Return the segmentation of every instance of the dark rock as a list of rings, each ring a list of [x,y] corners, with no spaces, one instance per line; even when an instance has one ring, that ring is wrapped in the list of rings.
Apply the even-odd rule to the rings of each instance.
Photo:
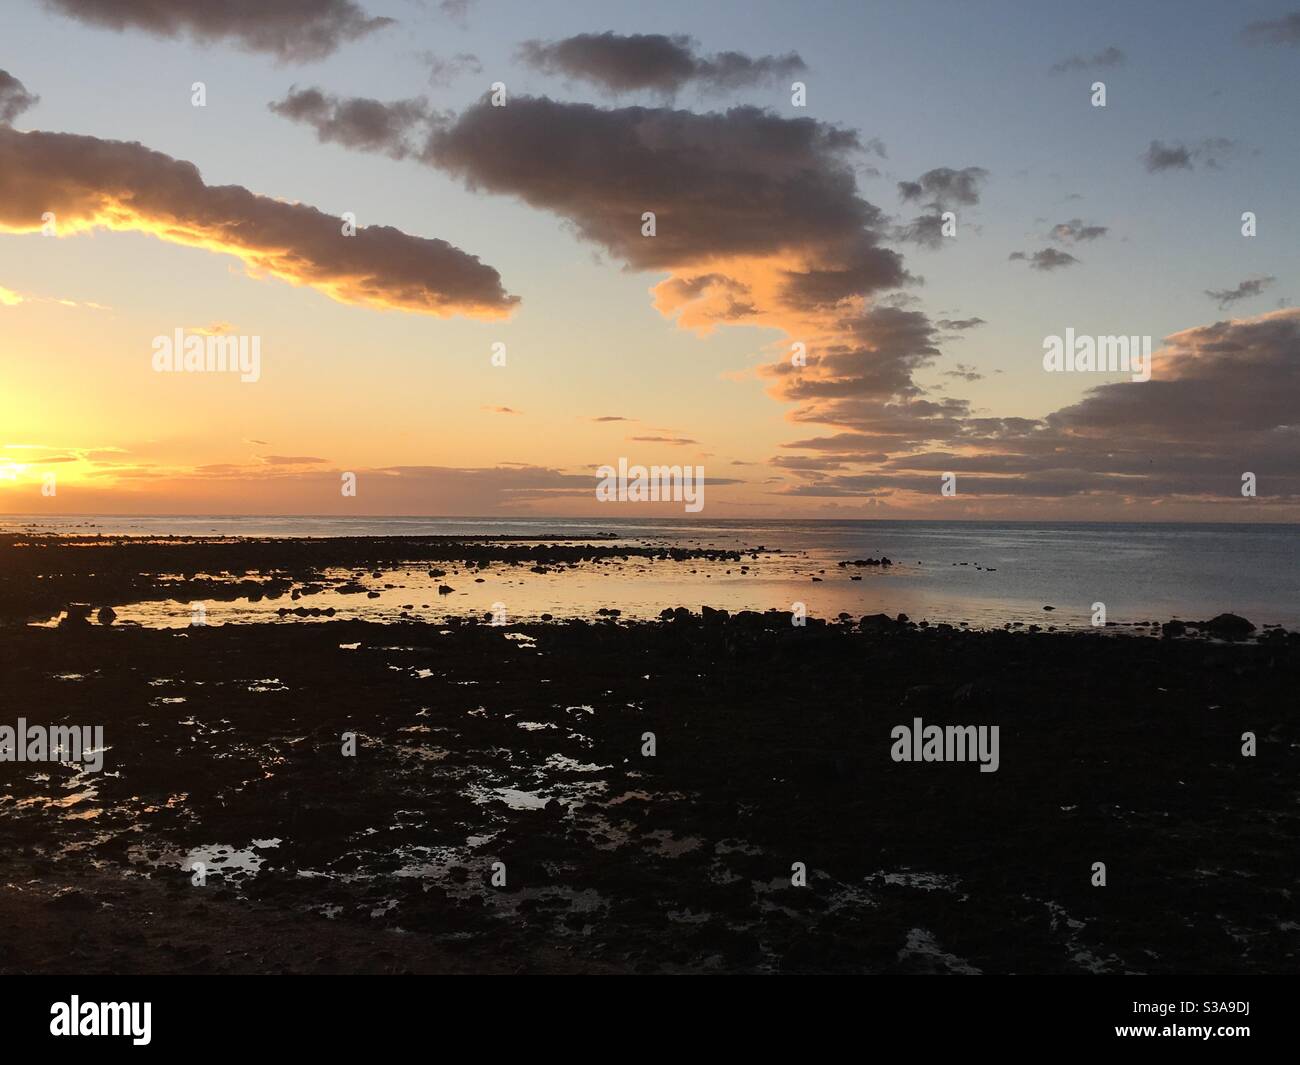
[[[864,631],[884,631],[893,628],[896,623],[887,614],[880,613],[863,616],[859,622],[859,628]]]
[[[69,603],[66,607],[66,613],[59,623],[59,628],[75,627],[87,624],[92,607],[88,604],[80,603]]]
[[[1232,639],[1246,637],[1257,629],[1255,625],[1244,618],[1231,613],[1222,613],[1205,623],[1203,627],[1214,636]]]

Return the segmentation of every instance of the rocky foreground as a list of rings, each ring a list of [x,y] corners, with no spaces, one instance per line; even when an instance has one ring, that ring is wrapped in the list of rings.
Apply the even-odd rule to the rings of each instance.
[[[173,632],[99,625],[0,628],[0,720],[103,726],[107,754],[98,775],[60,764],[0,763],[0,972],[278,971],[1276,972],[1300,969],[1295,843],[1300,831],[1300,637],[1276,631],[1260,642],[1058,633],[937,631],[881,618],[793,626],[788,616],[676,613],[658,624],[378,625],[345,621],[194,628]],[[893,761],[890,730],[917,722],[1000,727],[1000,765]]]

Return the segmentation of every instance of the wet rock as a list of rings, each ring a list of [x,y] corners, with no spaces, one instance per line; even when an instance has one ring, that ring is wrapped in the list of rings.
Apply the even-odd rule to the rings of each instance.
[[[111,626],[116,619],[117,615],[113,608],[106,606],[100,609],[97,615],[98,623],[104,626]]]

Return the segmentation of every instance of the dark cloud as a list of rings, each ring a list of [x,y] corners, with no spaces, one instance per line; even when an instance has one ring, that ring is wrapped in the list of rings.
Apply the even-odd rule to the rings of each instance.
[[[1278,44],[1293,47],[1300,47],[1300,10],[1286,14],[1277,20],[1252,22],[1243,31],[1244,38],[1251,44]]]
[[[944,376],[958,378],[970,382],[978,381],[983,379],[984,375],[978,372],[974,366],[962,363],[957,363],[952,370],[944,371]]]
[[[1245,280],[1239,283],[1233,289],[1215,290],[1205,290],[1205,295],[1216,301],[1221,309],[1225,309],[1235,302],[1259,295],[1277,279],[1272,276],[1265,276]]]
[[[899,197],[906,202],[928,199],[926,214],[916,216],[908,223],[894,227],[892,232],[893,239],[933,249],[941,247],[945,242],[943,213],[957,206],[969,206],[978,203],[981,183],[988,177],[988,171],[978,167],[967,167],[962,169],[938,168],[926,172],[915,181],[898,182]]]
[[[294,86],[283,99],[267,105],[271,111],[291,120],[311,126],[322,143],[336,143],[352,149],[383,153],[400,160],[420,148],[420,144],[413,142],[421,130],[426,130],[441,117],[430,111],[426,100],[419,98],[386,103],[368,98],[340,98],[325,94],[315,88],[299,90]]]
[[[681,437],[676,437],[656,435],[647,435],[643,436],[633,436],[628,439],[633,442],[662,443],[677,446],[694,445],[699,444],[697,440]]]
[[[884,213],[857,193],[853,162],[865,148],[855,133],[808,118],[786,118],[752,106],[702,114],[666,108],[607,108],[523,96],[495,108],[486,97],[451,121],[416,119],[413,129],[395,137],[385,114],[368,150],[407,151],[413,136],[431,127],[420,161],[461,178],[469,188],[513,196],[566,220],[580,238],[598,245],[630,269],[666,271],[669,275],[654,288],[655,307],[684,327],[706,331],[720,324],[745,322],[804,332],[792,319],[825,313],[836,317],[839,302],[873,296],[912,281],[897,252],[881,245],[889,233]],[[317,107],[313,97],[310,107],[283,110],[318,125],[336,111]],[[655,215],[655,234],[643,233],[646,213]]]
[[[269,465],[282,466],[289,466],[323,464],[328,463],[330,459],[308,456],[290,456],[268,455],[261,456],[261,460]]]
[[[943,329],[964,331],[987,323],[984,319],[977,317],[972,317],[965,319],[941,319],[936,323],[938,327]]]
[[[1065,243],[1075,243],[1091,241],[1105,236],[1110,230],[1105,226],[1086,224],[1076,218],[1067,222],[1059,223],[1052,228],[1052,239]]]
[[[988,170],[973,166],[958,170],[945,167],[933,169],[923,174],[914,182],[898,182],[899,195],[905,202],[929,198],[931,207],[942,210],[959,205],[973,205],[978,203],[981,183],[988,177]]]
[[[1180,145],[1164,145],[1161,141],[1153,140],[1142,158],[1147,171],[1156,172],[1171,169],[1192,169],[1192,156],[1189,149]]]
[[[497,271],[445,241],[412,236],[386,226],[360,227],[353,236],[342,236],[340,220],[308,206],[256,194],[240,186],[206,186],[195,166],[135,144],[67,134],[16,131],[0,126],[0,231],[24,233],[40,231],[43,212],[55,212],[60,236],[101,228],[147,232],[169,242],[235,255],[252,271],[316,289],[341,302],[442,316],[457,314],[489,318],[507,315],[518,300],[506,294]]]
[[[1084,498],[1097,502],[1240,499],[1241,473],[1251,471],[1259,478],[1261,501],[1300,502],[1300,428],[1295,423],[1300,404],[1300,310],[1291,309],[1189,329],[1166,338],[1164,347],[1155,353],[1151,381],[1110,383],[1091,388],[1085,398],[1041,419],[972,417],[958,404],[945,411],[911,411],[907,403],[841,405],[816,411],[819,420],[842,431],[785,445],[873,469],[823,475],[798,488],[799,495],[857,495],[891,489],[935,496],[940,472],[960,472],[959,493],[967,497]]]
[[[1116,46],[1110,46],[1099,52],[1090,56],[1075,54],[1052,65],[1049,69],[1050,73],[1057,74],[1072,71],[1093,68],[1120,67],[1126,63],[1126,54]]]
[[[798,420],[814,420],[814,410],[823,412],[843,400],[861,396],[877,399],[919,396],[921,390],[911,379],[914,372],[940,356],[934,325],[923,312],[878,305],[857,316],[840,320],[829,338],[808,353],[805,366],[796,366],[785,360],[763,368],[764,375],[774,381],[773,394],[780,399],[810,405],[793,416]]]
[[[633,421],[637,419],[632,419],[622,416],[599,416],[589,420],[599,423]]]
[[[810,119],[781,117],[751,106],[704,114],[659,108],[602,108],[521,96],[500,108],[481,100],[450,123],[438,123],[409,101],[387,104],[365,99],[339,99],[312,89],[292,92],[272,110],[311,125],[324,137],[368,151],[408,151],[408,138],[434,123],[421,160],[462,178],[468,187],[514,196],[573,222],[578,234],[638,269],[672,268],[688,262],[816,249],[819,266],[853,274],[858,293],[907,281],[898,253],[874,246],[884,230],[882,213],[857,195],[850,158],[861,147],[855,134]],[[721,272],[679,280],[683,295],[720,285],[733,294],[744,291],[743,282]],[[642,236],[643,212],[657,213],[656,236]]]
[[[23,83],[4,70],[0,70],[0,126],[8,126],[21,114],[39,102],[39,97],[27,91]]]
[[[1147,150],[1140,158],[1147,170],[1154,173],[1174,169],[1194,169],[1198,164],[1213,169],[1221,167],[1222,163],[1240,154],[1240,144],[1230,139],[1220,137],[1204,139],[1191,146],[1179,143],[1166,144],[1158,140],[1152,140]]]
[[[1031,255],[1021,252],[1013,252],[1008,256],[1009,260],[1021,260],[1029,262],[1032,269],[1043,271],[1049,271],[1077,264],[1080,260],[1068,253],[1049,247],[1035,252]]]
[[[786,303],[821,305],[894,287],[910,279],[897,252],[878,246],[884,229],[881,211],[858,196],[849,157],[861,147],[855,134],[810,119],[781,117],[751,106],[704,114],[658,108],[605,108],[520,96],[501,109],[481,101],[431,137],[425,157],[430,164],[461,177],[469,187],[511,195],[568,219],[581,237],[599,245],[635,269],[669,269],[680,276],[660,293],[660,306],[671,313],[698,288],[716,294],[724,306],[714,317],[733,320],[738,293],[753,295],[758,280],[775,280]],[[768,259],[767,278],[757,280],[741,260]],[[642,213],[656,213],[657,235],[642,236]],[[729,260],[727,270],[693,269]]]
[[[255,0],[88,0],[45,0],[46,7],[85,23],[118,31],[133,29],[168,38],[187,36],[204,43],[227,39],[247,50],[273,54],[283,61],[301,62],[323,58],[335,52],[340,46],[392,23],[390,18],[368,16],[353,0],[276,0],[266,3]]]
[[[706,57],[698,53],[694,39],[684,35],[639,34],[623,35],[607,32],[600,34],[582,34],[556,41],[527,40],[518,48],[521,60],[541,71],[587,81],[613,93],[647,89],[672,95],[690,83],[711,91],[736,89],[785,78],[807,69],[802,59],[794,52],[781,56],[752,57],[731,50]]]

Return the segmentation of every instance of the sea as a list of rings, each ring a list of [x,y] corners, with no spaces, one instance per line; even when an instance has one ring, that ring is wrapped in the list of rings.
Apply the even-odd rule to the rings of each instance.
[[[472,576],[458,569],[445,579],[455,590],[441,597],[425,566],[415,565],[374,583],[378,597],[317,595],[314,606],[337,605],[340,616],[384,620],[484,612],[511,620],[596,616],[603,607],[627,619],[657,616],[665,607],[804,610],[815,618],[882,613],[976,628],[1032,626],[1066,628],[1095,626],[1099,615],[1116,627],[1151,621],[1203,620],[1228,611],[1263,625],[1300,629],[1300,524],[1244,524],[813,520],[744,520],[511,517],[161,516],[0,516],[0,532],[39,532],[74,535],[309,537],[419,535],[607,539],[630,544],[728,548],[746,553],[739,563],[633,559],[615,566],[593,564],[541,575],[497,565]],[[189,603],[113,604],[121,616],[150,625],[190,624]],[[282,601],[211,603],[208,613],[213,624],[265,620]],[[891,566],[839,566],[841,562],[888,558]]]

